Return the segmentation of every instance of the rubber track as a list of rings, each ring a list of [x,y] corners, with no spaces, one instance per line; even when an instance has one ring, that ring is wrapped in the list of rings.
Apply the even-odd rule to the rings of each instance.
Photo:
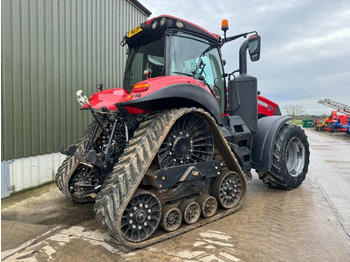
[[[96,217],[107,229],[112,237],[121,244],[131,249],[144,247],[164,240],[170,238],[211,222],[235,212],[240,208],[244,201],[246,194],[246,187],[245,178],[237,160],[232,153],[225,139],[218,128],[213,118],[203,110],[194,108],[186,108],[182,109],[174,109],[150,116],[145,121],[141,123],[133,138],[130,141],[129,145],[125,150],[118,163],[107,178],[96,198],[94,209],[96,213]],[[242,197],[236,208],[225,210],[208,219],[204,219],[194,224],[180,227],[178,230],[170,233],[165,232],[160,235],[154,236],[142,242],[138,243],[129,242],[124,238],[120,228],[121,218],[124,210],[136,191],[141,181],[152,162],[161,145],[174,123],[183,115],[189,113],[194,113],[200,115],[207,122],[213,133],[216,148],[225,164],[224,168],[235,171],[241,176],[243,182]]]
[[[75,156],[67,156],[65,160],[63,161],[61,166],[59,167],[55,177],[56,184],[60,191],[61,191],[70,199],[74,202],[81,203],[93,202],[95,200],[91,198],[89,198],[91,197],[79,199],[72,196],[69,191],[68,184],[71,177],[74,172],[80,164],[80,163],[76,158]],[[83,135],[76,144],[78,147],[78,151],[80,148],[81,150],[84,145],[85,141],[88,141],[95,127],[96,123],[94,120],[88,127],[86,131],[83,134]],[[99,130],[96,137],[101,133],[101,129],[99,129]]]

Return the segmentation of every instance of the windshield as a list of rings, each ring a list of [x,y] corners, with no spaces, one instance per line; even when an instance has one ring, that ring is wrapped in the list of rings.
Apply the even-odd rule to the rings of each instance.
[[[129,94],[132,90],[134,85],[139,82],[148,79],[143,73],[145,69],[149,68],[152,72],[151,76],[154,77],[165,75],[165,69],[164,65],[165,61],[164,56],[165,56],[164,51],[164,35],[155,38],[154,36],[147,41],[146,39],[140,43],[142,44],[130,49],[126,65],[123,85]]]
[[[221,112],[225,112],[225,85],[220,55],[217,46],[203,39],[190,35],[178,33],[172,37],[171,44],[171,64],[170,75],[186,75],[202,81],[209,87],[221,106]]]

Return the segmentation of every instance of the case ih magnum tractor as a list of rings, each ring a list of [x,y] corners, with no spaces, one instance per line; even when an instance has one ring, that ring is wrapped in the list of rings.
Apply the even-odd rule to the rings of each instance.
[[[88,99],[78,90],[77,97],[82,109],[91,110],[94,120],[76,144],[60,150],[67,155],[56,176],[56,184],[64,194],[75,202],[83,203],[95,201],[94,210],[98,219],[118,242],[130,248],[139,248],[175,236],[233,213],[240,208],[246,197],[246,178],[251,177],[250,169],[255,169],[264,183],[272,187],[290,189],[298,187],[306,177],[309,161],[309,147],[306,135],[301,128],[287,122],[290,118],[281,115],[277,104],[258,94],[256,78],[247,74],[247,49],[252,61],[260,60],[260,36],[254,31],[226,38],[227,20],[223,21],[224,38],[187,21],[167,15],[163,15],[147,21],[127,33],[121,44],[128,46],[123,88],[105,90],[98,84],[100,90]],[[239,52],[239,69],[231,73],[225,73],[223,68],[224,62],[221,57],[221,47],[228,42],[249,36],[241,45]]]

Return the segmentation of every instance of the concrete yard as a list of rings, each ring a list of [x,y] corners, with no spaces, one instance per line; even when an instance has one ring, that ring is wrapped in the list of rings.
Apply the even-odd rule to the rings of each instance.
[[[94,219],[93,204],[73,204],[52,184],[33,191],[15,195],[2,201],[1,219],[1,261],[205,261],[350,261],[350,137],[343,134],[320,133],[308,128],[306,132],[309,138],[311,155],[308,175],[302,186],[294,190],[285,191],[268,188],[253,173],[253,179],[248,182],[248,196],[240,211],[225,218],[171,239],[140,250],[127,250],[117,245],[100,223]]]

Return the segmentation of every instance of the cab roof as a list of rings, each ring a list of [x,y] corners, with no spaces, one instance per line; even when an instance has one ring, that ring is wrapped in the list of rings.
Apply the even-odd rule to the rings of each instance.
[[[184,31],[203,37],[214,42],[219,43],[221,38],[218,34],[214,34],[199,26],[195,24],[190,22],[173,16],[167,15],[161,15],[148,20],[135,28],[129,31],[124,38],[124,39],[129,46],[136,44],[140,40],[146,36],[155,33],[168,29],[172,29]]]

